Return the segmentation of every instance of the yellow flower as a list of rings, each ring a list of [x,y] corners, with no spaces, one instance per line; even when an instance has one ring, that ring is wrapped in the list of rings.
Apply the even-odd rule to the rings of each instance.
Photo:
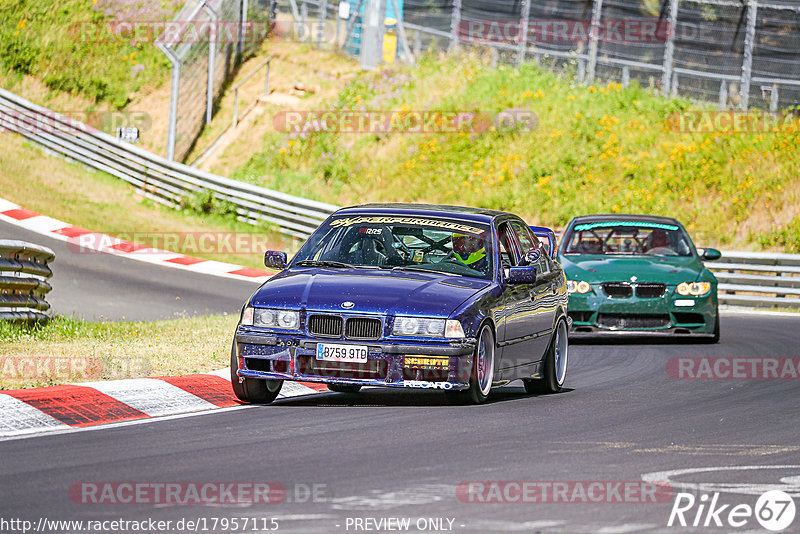
[[[571,94],[570,93],[567,97],[568,102],[569,101],[573,101],[575,100],[575,96]]]

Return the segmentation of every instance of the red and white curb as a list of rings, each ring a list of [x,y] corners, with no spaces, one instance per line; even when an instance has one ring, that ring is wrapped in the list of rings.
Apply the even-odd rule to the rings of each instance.
[[[49,237],[72,243],[84,253],[88,251],[108,253],[143,262],[217,276],[261,283],[267,280],[273,273],[267,270],[244,267],[232,264],[199,258],[133,243],[100,233],[94,232],[33,212],[5,199],[0,198],[0,220]]]
[[[71,429],[213,410],[242,404],[232,393],[229,368],[211,373],[170,377],[142,378],[82,383],[27,389],[0,391],[0,438],[8,438],[51,431],[61,431]],[[328,389],[324,384],[311,384],[286,381],[277,399],[312,395]]]

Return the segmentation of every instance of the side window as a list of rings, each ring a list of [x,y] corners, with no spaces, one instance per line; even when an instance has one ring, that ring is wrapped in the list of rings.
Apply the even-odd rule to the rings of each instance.
[[[540,244],[537,237],[530,232],[530,229],[524,226],[517,221],[512,221],[511,224],[515,231],[522,249],[520,252],[523,255],[529,251],[535,249],[540,249]]]
[[[530,230],[528,227],[516,221],[511,221],[511,225],[515,232],[519,243],[522,249],[521,254],[523,255],[532,250],[538,250],[540,254],[539,259],[533,263],[537,268],[539,274],[545,274],[550,272],[550,266],[547,253],[545,248],[534,234]]]
[[[518,263],[513,241],[512,230],[508,223],[502,223],[498,228],[499,243],[500,259],[503,264],[509,266],[514,266]]]

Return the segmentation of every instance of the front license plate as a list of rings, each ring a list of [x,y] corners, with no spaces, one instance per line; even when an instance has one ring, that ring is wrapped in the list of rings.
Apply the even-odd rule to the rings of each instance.
[[[368,346],[360,345],[343,345],[323,343],[317,343],[316,360],[362,363],[367,363]]]

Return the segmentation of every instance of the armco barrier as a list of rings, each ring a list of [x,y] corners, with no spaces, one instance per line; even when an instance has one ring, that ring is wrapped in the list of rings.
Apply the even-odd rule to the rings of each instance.
[[[0,129],[18,133],[49,151],[113,175],[134,185],[142,195],[164,205],[178,207],[186,196],[196,193],[212,192],[217,198],[235,204],[238,219],[252,223],[267,222],[273,224],[284,234],[305,239],[337,206],[293,196],[257,186],[211,174],[180,163],[176,163],[124,142],[84,124],[42,107],[0,88]]]
[[[718,280],[719,302],[724,304],[754,307],[775,307],[800,308],[800,255],[773,253],[762,253],[723,251],[720,261],[707,262],[706,266],[713,271]]]
[[[38,320],[47,318],[50,306],[45,299],[45,295],[52,289],[47,280],[53,274],[47,263],[54,260],[55,254],[50,248],[15,240],[0,240],[0,320]]]

